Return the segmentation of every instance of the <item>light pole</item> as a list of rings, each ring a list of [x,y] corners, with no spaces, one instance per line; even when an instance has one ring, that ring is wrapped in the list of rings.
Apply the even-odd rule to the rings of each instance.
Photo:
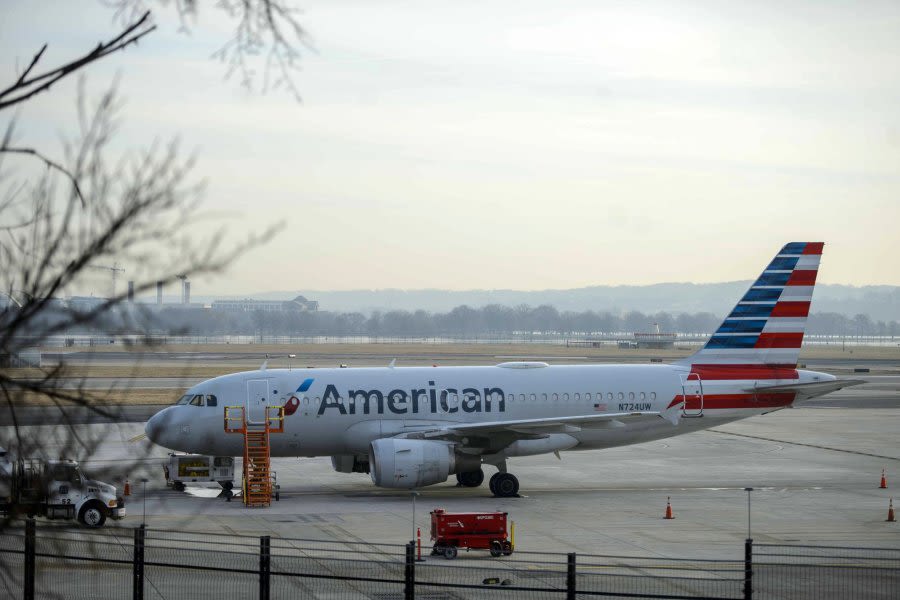
[[[747,487],[743,490],[747,492],[748,506],[748,531],[747,538],[745,542],[744,581],[744,598],[752,598],[753,594],[753,541],[751,537],[751,497],[752,487]]]
[[[142,526],[146,526],[146,484],[149,480],[146,478],[141,478],[142,485],[142,489],[143,511]]]
[[[412,489],[411,493],[412,499],[412,535],[411,540],[416,541],[416,498],[420,493]]]
[[[751,492],[755,489],[751,487],[747,487],[743,490],[747,492],[748,508],[748,529],[747,540],[751,539]]]

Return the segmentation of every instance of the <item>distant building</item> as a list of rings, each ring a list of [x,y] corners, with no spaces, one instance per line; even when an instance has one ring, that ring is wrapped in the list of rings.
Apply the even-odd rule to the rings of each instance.
[[[303,295],[287,301],[275,300],[265,300],[245,299],[233,300],[229,299],[225,300],[214,300],[211,306],[212,310],[232,312],[252,312],[256,311],[273,312],[313,312],[318,310],[318,301],[307,300]]]
[[[91,296],[70,296],[67,303],[69,309],[83,313],[98,309],[101,306],[109,300],[109,299]]]

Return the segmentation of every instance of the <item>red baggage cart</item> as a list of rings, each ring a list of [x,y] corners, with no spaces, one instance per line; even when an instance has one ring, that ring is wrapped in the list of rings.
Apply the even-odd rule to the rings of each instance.
[[[471,512],[461,513],[449,513],[442,509],[435,509],[431,513],[431,539],[433,543],[432,555],[441,555],[450,560],[457,556],[459,548],[489,550],[492,556],[510,555],[513,551],[513,545],[509,538],[507,513],[503,512],[475,513]]]

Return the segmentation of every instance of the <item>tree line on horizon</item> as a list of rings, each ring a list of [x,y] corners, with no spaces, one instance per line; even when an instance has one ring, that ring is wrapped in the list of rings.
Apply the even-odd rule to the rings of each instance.
[[[462,305],[446,312],[410,311],[405,310],[375,311],[368,315],[358,312],[268,312],[264,311],[230,312],[195,309],[169,308],[157,313],[147,327],[157,333],[204,335],[267,335],[394,336],[417,337],[519,334],[570,335],[653,333],[659,328],[660,332],[703,335],[714,332],[724,317],[709,312],[683,313],[629,311],[623,314],[606,311],[560,311],[549,305],[535,306],[521,305],[513,307],[494,304],[478,308]],[[900,321],[873,320],[863,313],[852,317],[832,312],[810,314],[807,329],[808,334],[845,336],[849,338],[900,336]]]

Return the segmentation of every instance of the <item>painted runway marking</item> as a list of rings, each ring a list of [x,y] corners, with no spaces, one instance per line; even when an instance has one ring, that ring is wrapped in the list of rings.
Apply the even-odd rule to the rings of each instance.
[[[773,442],[781,444],[787,444],[834,451],[891,460],[900,461],[900,458],[881,455],[859,451],[831,447],[813,444],[794,442],[759,436],[721,431],[710,429],[708,431],[719,434],[728,435],[761,440]]]

